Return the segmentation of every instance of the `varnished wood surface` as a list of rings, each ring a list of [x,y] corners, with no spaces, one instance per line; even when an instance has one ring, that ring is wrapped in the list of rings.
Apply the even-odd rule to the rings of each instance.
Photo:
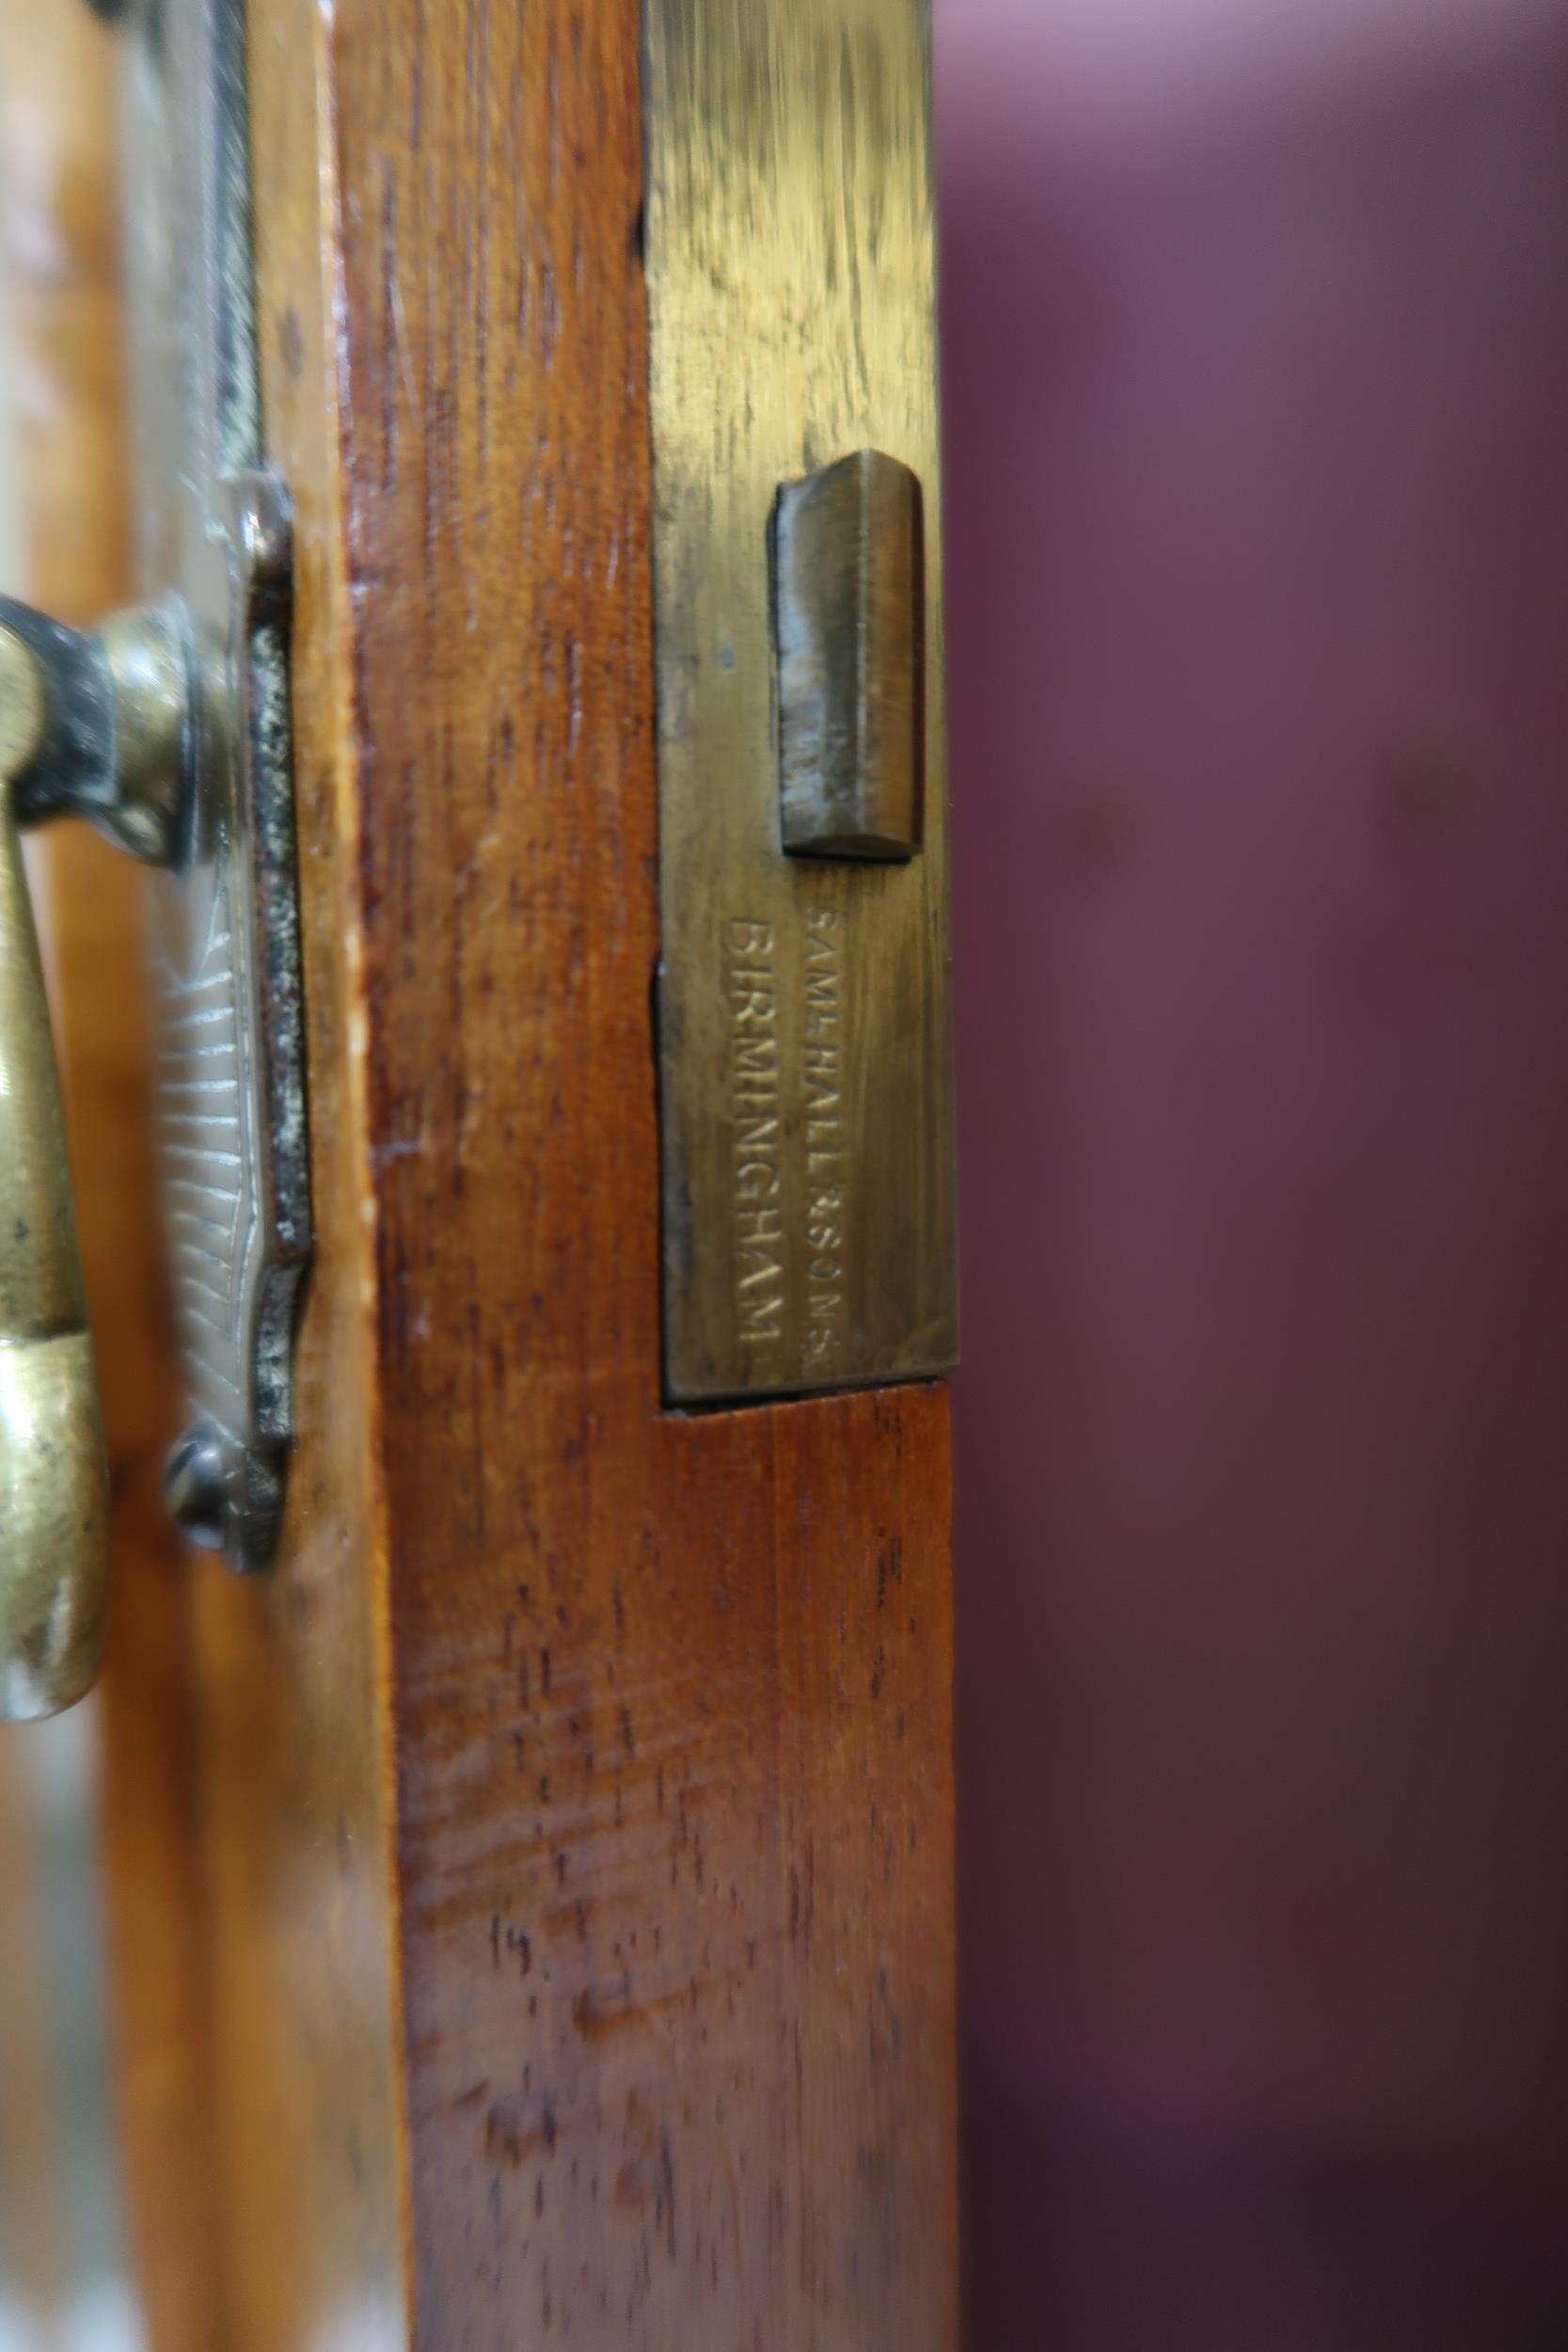
[[[420,2345],[766,2346],[768,2352],[924,2352],[951,2343],[955,2318],[947,1417],[930,1390],[708,1418],[664,1415],[658,1406],[657,1143],[650,991],[657,940],[646,335],[641,262],[639,10],[632,0],[547,0],[526,10],[472,10],[449,0],[352,0],[334,13],[345,506],[356,764],[346,841],[355,883],[390,1654],[415,2327]],[[281,358],[277,289],[263,277],[268,331]]]
[[[234,2352],[389,2352],[407,2344],[400,2035],[395,2014],[396,1899],[389,1866],[384,1527],[375,1474],[383,1407],[371,1343],[372,1305],[354,832],[359,788],[343,465],[354,426],[342,400],[330,319],[341,297],[333,90],[326,19],[305,0],[255,0],[250,16],[254,175],[266,355],[264,397],[268,454],[289,483],[296,519],[293,693],[316,1248],[298,1357],[296,1448],[281,1555],[275,1573],[242,1582],[211,1558],[194,1567],[200,1681],[208,1962],[214,2016],[228,2346]]]
[[[161,1269],[150,1113],[140,873],[83,827],[63,827],[45,836],[40,914],[51,974],[83,1251],[112,1466],[115,1597],[98,1720],[119,2170],[129,2259],[155,2352],[207,2352],[221,2337],[191,1699],[184,1568],[157,1497],[178,1399]],[[11,432],[23,559],[19,591],[70,623],[88,627],[128,596],[130,513],[119,303],[119,200],[113,39],[78,0],[6,0],[0,10],[0,178],[9,339],[7,429]]]
[[[182,1683],[177,1624],[157,1638],[189,1749],[160,1802],[201,1899],[174,1912],[217,2137],[205,2144],[220,2307],[204,2346],[722,2352],[947,2352],[956,2336],[948,1413],[926,1388],[731,1415],[666,1415],[658,1399],[657,1165],[650,990],[657,946],[646,335],[641,278],[639,21],[635,0],[542,0],[521,11],[432,0],[252,0],[251,44],[266,434],[296,502],[295,723],[318,1249],[301,1346],[299,1449],[279,1568],[250,1586],[188,1564],[195,1687]],[[120,1915],[146,1882],[123,1843],[115,1858]]]

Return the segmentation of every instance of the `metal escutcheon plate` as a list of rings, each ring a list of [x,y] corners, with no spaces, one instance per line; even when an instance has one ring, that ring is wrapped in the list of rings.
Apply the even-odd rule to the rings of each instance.
[[[291,548],[288,499],[262,461],[254,313],[243,0],[142,0],[125,12],[127,274],[138,501],[139,586],[144,598],[177,598],[190,630],[195,683],[194,795],[175,867],[151,879],[157,1115],[172,1292],[193,1420],[170,1464],[167,1499],[185,1530],[245,1570],[266,1565],[276,1546],[293,1425],[293,1336],[311,1236],[288,687]]]

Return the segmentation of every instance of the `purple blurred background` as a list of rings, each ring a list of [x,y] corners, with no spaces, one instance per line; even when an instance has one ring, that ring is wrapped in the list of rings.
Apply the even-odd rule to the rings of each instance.
[[[969,2272],[974,2352],[1501,2352],[1568,2344],[1568,8],[1539,0],[938,0],[966,1312],[958,1542]]]

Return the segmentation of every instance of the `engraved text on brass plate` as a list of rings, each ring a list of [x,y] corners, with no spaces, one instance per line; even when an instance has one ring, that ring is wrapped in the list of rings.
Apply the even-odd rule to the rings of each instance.
[[[648,0],[648,271],[655,468],[655,596],[659,708],[661,956],[659,993],[666,1388],[673,1403],[795,1392],[931,1374],[955,1360],[957,1301],[940,495],[929,101],[929,0]],[[818,675],[842,712],[799,709],[781,750],[781,562],[784,685]],[[794,488],[822,479],[821,531]],[[817,780],[801,764],[815,728],[824,746]],[[819,633],[815,661],[801,666],[800,625]],[[811,564],[832,571],[814,600]]]

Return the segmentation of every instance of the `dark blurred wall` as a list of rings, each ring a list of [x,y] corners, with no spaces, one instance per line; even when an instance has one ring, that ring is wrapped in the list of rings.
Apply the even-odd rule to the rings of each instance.
[[[960,1726],[970,2282],[975,2352],[1305,2352],[1568,2346],[1568,7],[1530,0],[937,0],[967,1345],[958,1385]]]

